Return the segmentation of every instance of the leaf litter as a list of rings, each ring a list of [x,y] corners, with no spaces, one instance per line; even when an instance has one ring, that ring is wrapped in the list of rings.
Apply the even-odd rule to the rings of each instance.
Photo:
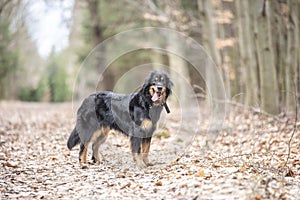
[[[294,118],[290,116],[271,117],[261,114],[243,110],[232,112],[226,117],[225,126],[212,141],[206,142],[209,138],[206,120],[202,121],[198,133],[193,142],[182,154],[176,154],[174,149],[167,148],[172,138],[172,130],[176,125],[176,119],[169,120],[170,126],[158,131],[157,136],[153,138],[150,154],[150,159],[154,165],[142,170],[136,169],[130,154],[128,139],[120,134],[112,133],[105,144],[100,147],[101,155],[101,165],[89,165],[89,169],[80,169],[78,162],[78,147],[71,151],[67,149],[66,142],[75,121],[71,103],[56,104],[38,103],[0,102],[0,108],[0,193],[0,199],[55,199],[59,198],[70,199],[90,199],[94,198],[119,199],[249,199],[298,199],[300,188],[300,136],[299,131],[300,123],[296,123],[296,131],[290,147],[290,156],[287,164],[288,148],[288,142],[294,129]],[[183,141],[175,140],[175,144],[182,145]],[[164,159],[167,153],[172,159]]]

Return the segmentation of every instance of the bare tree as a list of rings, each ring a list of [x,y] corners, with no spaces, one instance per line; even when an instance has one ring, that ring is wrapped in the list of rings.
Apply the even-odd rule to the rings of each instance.
[[[297,67],[299,64],[299,56],[298,58],[299,50],[299,22],[298,18],[299,14],[298,12],[299,7],[299,3],[295,0],[288,0],[288,5],[289,11],[288,9],[287,34],[287,40],[286,69],[285,73],[286,89],[286,108],[288,112],[294,112],[296,107],[295,97],[297,90],[296,91],[297,83]]]
[[[223,98],[218,96],[223,93],[219,90],[222,88],[218,88],[216,82],[218,79],[217,77],[221,75],[219,74],[215,74],[216,70],[213,68],[221,66],[221,62],[220,53],[216,46],[217,33],[216,28],[216,24],[213,20],[213,8],[210,0],[198,0],[198,7],[200,14],[200,19],[202,22],[203,42],[204,46],[207,50],[213,61],[214,62],[212,62],[207,59],[208,62],[206,62],[205,71],[206,71],[205,76],[208,91],[210,95],[207,96],[208,103],[212,101],[211,97],[218,98],[216,99],[221,99]],[[217,108],[213,108],[217,114],[218,110],[223,106],[221,105],[215,104]]]
[[[265,111],[272,114],[279,114],[279,94],[276,74],[277,74],[275,65],[274,60],[274,51],[272,45],[272,31],[271,22],[272,14],[270,0],[256,0],[255,5],[257,6],[258,10],[256,17],[256,20],[254,20],[256,41],[256,51],[258,58],[260,79],[261,91],[260,93],[261,97],[261,108]]]
[[[243,1],[237,0],[239,1],[235,1],[237,13],[238,24],[238,28],[239,36],[238,34],[241,65],[241,67],[243,74],[243,78],[245,85],[245,89],[246,93],[245,101],[246,105],[250,106],[254,106],[258,102],[259,96],[259,91],[257,71],[257,64],[254,49],[253,31],[253,27],[252,20],[250,15],[251,9],[248,1]]]

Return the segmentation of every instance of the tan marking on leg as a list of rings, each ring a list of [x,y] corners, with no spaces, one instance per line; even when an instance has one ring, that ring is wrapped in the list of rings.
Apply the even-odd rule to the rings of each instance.
[[[93,152],[93,156],[95,160],[94,159],[95,164],[98,164],[100,162],[99,153],[99,148],[101,144],[102,143],[96,142],[93,144],[93,149],[92,147]]]
[[[85,145],[85,146],[80,158],[80,165],[82,169],[85,169],[89,167],[86,165],[87,159],[86,161],[87,148],[88,150],[87,146],[89,145]]]
[[[92,137],[91,141],[94,142],[93,145],[93,155],[95,159],[95,162],[98,163],[99,163],[100,159],[99,158],[99,149],[100,145],[104,143],[106,140],[110,131],[110,129],[108,128],[101,128],[101,129],[95,132]]]
[[[97,138],[101,136],[103,132],[102,129],[98,129],[100,130],[95,131],[90,140],[90,142],[94,143],[95,141],[96,143]]]
[[[150,165],[149,158],[150,142],[145,140],[144,138],[142,141],[142,150],[141,148],[142,152],[142,159],[147,166],[148,166]]]
[[[84,149],[81,156],[81,163],[86,163],[87,161],[86,160],[87,148],[88,150],[87,146],[87,144],[84,148]]]
[[[142,129],[146,130],[147,131],[151,130],[153,125],[151,120],[149,119],[144,119],[141,124]]]

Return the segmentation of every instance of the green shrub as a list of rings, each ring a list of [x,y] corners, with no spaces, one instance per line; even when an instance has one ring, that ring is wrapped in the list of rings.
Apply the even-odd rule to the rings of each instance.
[[[69,89],[67,83],[66,85],[67,74],[64,69],[56,67],[50,70],[51,73],[47,74],[46,78],[42,78],[36,88],[22,88],[19,93],[19,99],[22,101],[38,101],[49,100],[52,102],[62,102],[70,100],[71,93]],[[49,99],[46,97],[50,94],[50,98]]]
[[[22,88],[19,93],[19,99],[22,101],[37,101],[36,94],[36,90],[33,88]]]
[[[39,101],[43,101],[44,98],[46,94],[47,88],[47,79],[41,79],[37,87],[38,88],[22,88],[19,93],[19,99],[22,101],[35,101],[35,102]]]
[[[51,97],[51,101],[54,102],[61,102],[69,100],[71,95],[70,91],[66,82],[67,78],[67,74],[64,68],[55,65],[51,65],[49,71],[50,71],[48,79],[49,79],[49,85]]]

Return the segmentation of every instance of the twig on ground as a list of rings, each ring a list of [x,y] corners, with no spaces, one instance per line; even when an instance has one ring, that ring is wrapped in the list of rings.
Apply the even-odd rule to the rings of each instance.
[[[298,116],[298,112],[297,93],[294,95],[296,104],[295,113],[295,117],[293,129],[291,136],[288,142],[288,154],[286,160],[284,164],[281,168],[280,171],[281,171],[286,167],[288,162],[290,158],[291,148],[291,143],[296,131],[297,127]]]

